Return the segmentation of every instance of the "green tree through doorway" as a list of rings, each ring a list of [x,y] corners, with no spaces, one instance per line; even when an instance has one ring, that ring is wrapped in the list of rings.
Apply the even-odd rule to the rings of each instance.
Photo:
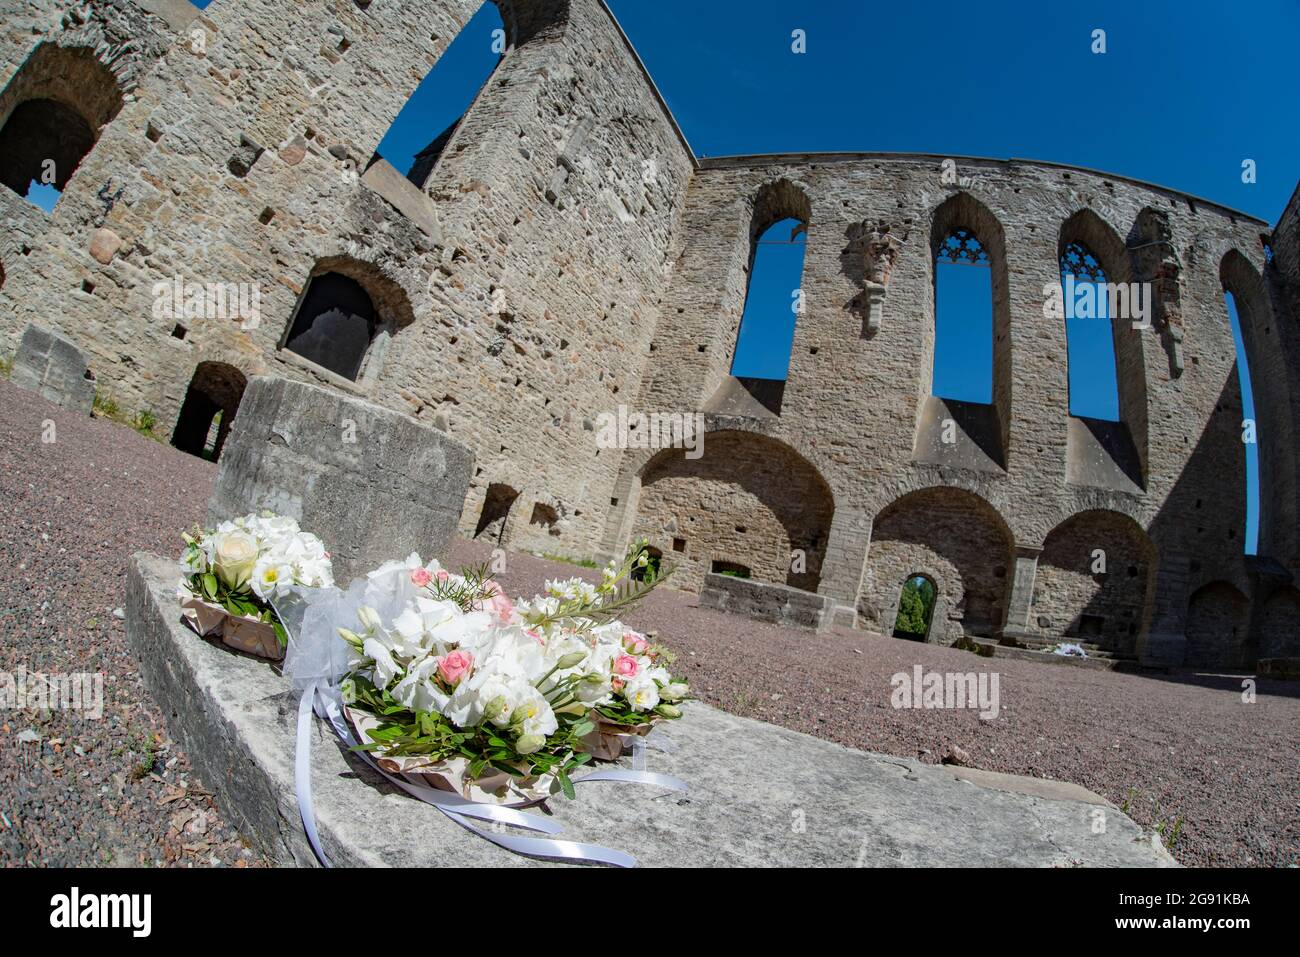
[[[904,583],[894,630],[894,637],[924,641],[928,632],[935,602],[936,591],[934,583],[927,577],[915,574]]]

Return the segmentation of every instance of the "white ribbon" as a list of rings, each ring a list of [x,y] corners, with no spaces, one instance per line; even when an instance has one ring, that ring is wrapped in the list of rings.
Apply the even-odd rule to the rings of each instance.
[[[409,794],[433,806],[455,822],[475,834],[510,851],[529,856],[631,867],[636,865],[635,858],[621,851],[587,843],[499,834],[476,826],[470,818],[551,834],[560,833],[562,826],[548,819],[512,808],[472,801],[454,793],[430,787],[413,785],[403,778],[386,772],[364,751],[354,751],[379,774]],[[309,844],[324,867],[332,866],[322,848],[316,826],[310,775],[310,719],[313,709],[326,720],[341,740],[351,749],[358,745],[344,717],[337,689],[316,681],[303,694],[299,704],[295,765],[295,783],[300,812]],[[672,776],[641,770],[616,768],[596,771],[574,780],[574,784],[607,781],[647,784],[677,791],[687,791],[687,785]]]

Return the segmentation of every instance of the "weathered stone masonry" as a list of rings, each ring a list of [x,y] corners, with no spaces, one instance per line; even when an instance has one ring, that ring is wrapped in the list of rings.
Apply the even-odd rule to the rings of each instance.
[[[0,328],[9,354],[29,321],[58,331],[85,352],[97,382],[125,409],[150,409],[179,446],[200,451],[214,410],[221,410],[220,447],[248,377],[270,374],[331,387],[444,428],[475,450],[475,472],[460,528],[518,547],[574,554],[615,551],[632,534],[647,534],[693,589],[713,567],[745,567],[755,579],[814,590],[834,601],[837,621],[889,631],[905,577],[928,574],[940,596],[929,640],[953,640],[967,633],[1083,637],[1154,663],[1244,665],[1263,655],[1300,654],[1296,466],[1291,430],[1300,410],[1294,337],[1300,301],[1300,212],[1295,198],[1276,227],[1171,191],[1085,170],[1025,161],[958,160],[958,182],[941,177],[942,157],[848,153],[696,160],[611,14],[599,0],[499,0],[510,47],[462,121],[424,154],[409,179],[374,153],[407,98],[478,5],[470,0],[218,0],[202,13],[177,0],[95,0],[77,7],[2,0],[0,121],[27,146],[48,134],[60,159],[94,144],[73,172],[60,163],[61,201],[49,216],[12,191],[41,157],[18,150],[0,188]],[[1068,242],[1085,243],[1115,281],[1153,282],[1157,300],[1154,330],[1114,323],[1121,422],[1072,419],[1067,409],[1064,323],[1043,318],[1043,286],[1059,279],[1058,255]],[[932,397],[935,248],[956,227],[976,233],[989,255],[994,298],[993,401],[987,406]],[[729,377],[757,234],[788,215],[808,224],[803,313],[798,318],[788,380],[775,391]],[[357,286],[374,307],[354,378],[341,376],[284,347],[298,310],[329,283]],[[709,431],[700,461],[653,449],[598,448],[594,420],[622,404],[642,411],[704,412]],[[1256,394],[1264,513],[1258,559],[1245,559],[1243,415],[1223,289],[1237,301]],[[159,290],[178,281],[257,288],[256,317],[160,312]],[[34,100],[66,128],[42,131]],[[1093,550],[1106,552],[1106,573],[1092,572]]]

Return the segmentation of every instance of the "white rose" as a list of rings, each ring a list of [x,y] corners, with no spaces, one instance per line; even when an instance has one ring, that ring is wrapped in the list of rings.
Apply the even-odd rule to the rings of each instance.
[[[251,576],[259,555],[258,545],[252,535],[240,530],[233,530],[216,536],[213,545],[213,569],[218,576],[230,589],[236,589],[245,584]]]

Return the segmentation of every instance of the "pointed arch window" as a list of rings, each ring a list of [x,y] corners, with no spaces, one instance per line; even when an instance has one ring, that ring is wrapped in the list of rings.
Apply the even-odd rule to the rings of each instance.
[[[379,143],[377,153],[399,170],[406,169],[408,180],[422,188],[470,108],[502,59],[505,31],[500,11],[495,3],[485,1],[453,39],[407,101]],[[440,131],[430,140],[430,131]]]
[[[730,374],[739,378],[767,380],[786,380],[788,373],[796,322],[803,309],[802,277],[806,246],[807,226],[803,220],[791,217],[778,220],[761,232],[755,242],[746,298]]]
[[[1241,320],[1237,298],[1232,289],[1225,285],[1223,293],[1233,337],[1237,360],[1238,383],[1241,397],[1243,422],[1252,422],[1251,441],[1243,441],[1245,453],[1246,527],[1242,543],[1246,555],[1257,555],[1261,507],[1260,482],[1260,443],[1263,438],[1259,433],[1249,361],[1243,334]],[[1243,424],[1243,437],[1247,434]]]
[[[935,339],[932,393],[939,398],[984,404],[992,403],[993,397],[993,295],[991,260],[988,249],[972,229],[952,228],[938,245],[935,254]]]
[[[1069,401],[1069,414],[1076,417],[1116,422],[1121,420],[1114,336],[1110,312],[1111,306],[1107,276],[1097,256],[1084,243],[1073,241],[1066,244],[1059,255],[1066,328]]]

